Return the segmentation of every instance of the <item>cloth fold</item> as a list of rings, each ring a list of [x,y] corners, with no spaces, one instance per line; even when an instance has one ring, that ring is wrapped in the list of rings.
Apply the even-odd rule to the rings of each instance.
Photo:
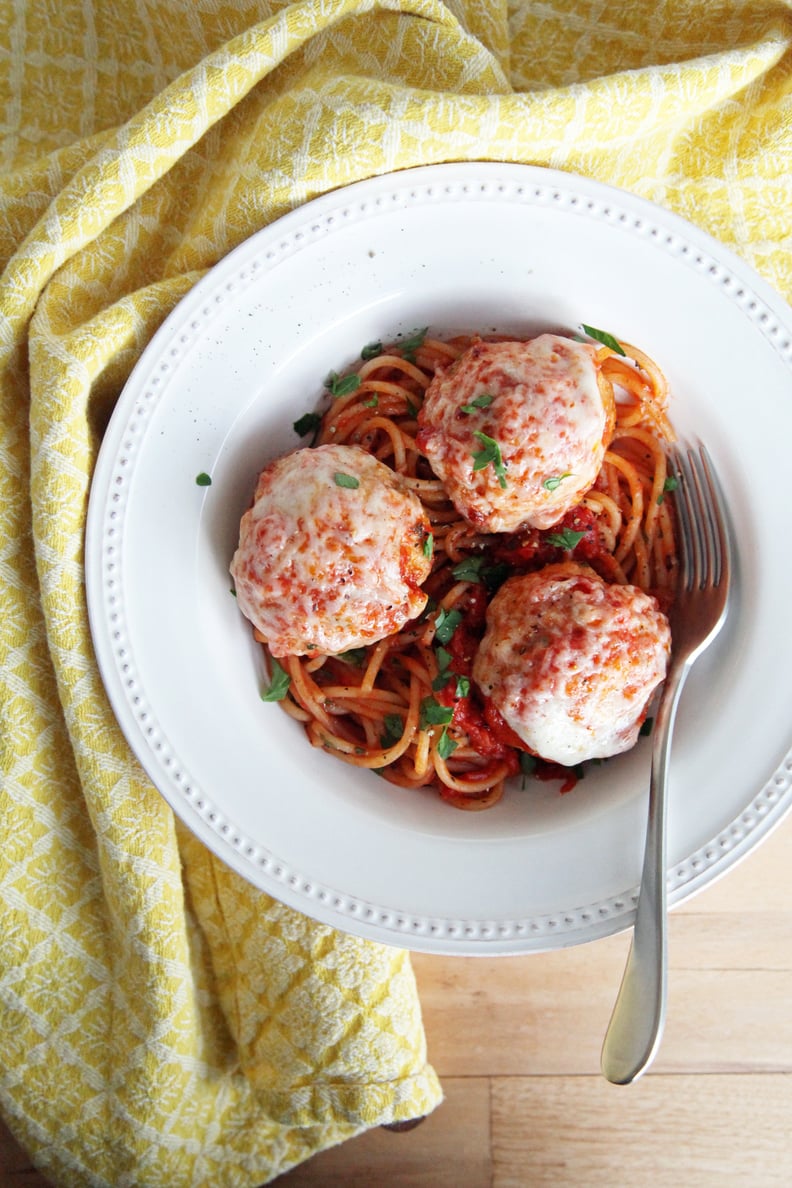
[[[682,214],[743,255],[787,300],[792,294],[791,12],[789,2],[734,0],[400,0],[160,0],[60,0],[0,0],[2,128],[0,191],[0,599],[2,785],[0,789],[0,1107],[7,1122],[55,1185],[256,1185],[367,1127],[429,1113],[443,1095],[428,1054],[410,956],[318,925],[251,887],[207,851],[174,817],[130,754],[110,710],[93,658],[84,592],[84,528],[91,476],[104,429],[127,376],[158,325],[201,275],[251,233],[320,193],[375,174],[433,162],[490,159],[554,166],[624,187]]]

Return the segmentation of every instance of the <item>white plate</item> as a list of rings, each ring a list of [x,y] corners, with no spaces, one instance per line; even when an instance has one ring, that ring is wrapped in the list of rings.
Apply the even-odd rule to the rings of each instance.
[[[228,566],[257,472],[270,458],[298,444],[291,423],[318,403],[325,374],[353,363],[363,345],[429,324],[435,334],[464,328],[524,333],[593,323],[641,346],[663,366],[673,389],[672,419],[680,432],[700,435],[710,447],[731,505],[740,555],[737,596],[726,631],[695,668],[682,697],[672,761],[668,853],[670,902],[675,904],[728,869],[776,825],[792,803],[792,732],[786,688],[792,668],[788,500],[792,414],[792,310],[742,262],[696,228],[642,200],[578,177],[538,168],[490,163],[433,166],[362,182],[308,204],[250,238],[212,270],[177,307],[150,344],[124,389],[103,444],[91,493],[85,569],[97,659],[118,721],[148,774],[175,811],[207,846],[252,883],[315,918],[355,933],[403,947],[455,954],[516,953],[572,945],[626,928],[633,919],[644,831],[649,756],[647,744],[594,770],[567,796],[552,785],[515,783],[499,806],[481,813],[456,812],[430,793],[407,792],[314,750],[279,707],[259,700],[265,671],[230,590]],[[212,486],[196,485],[198,472],[211,473]]]

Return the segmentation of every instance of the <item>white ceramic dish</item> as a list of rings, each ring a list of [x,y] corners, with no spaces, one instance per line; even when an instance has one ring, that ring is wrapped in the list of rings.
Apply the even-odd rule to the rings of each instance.
[[[353,933],[395,945],[451,954],[517,953],[573,945],[626,928],[633,920],[643,841],[649,757],[646,745],[591,772],[572,794],[558,795],[557,785],[516,784],[496,809],[470,814],[450,809],[429,793],[405,792],[310,748],[297,725],[258,695],[265,679],[261,658],[231,594],[228,565],[257,472],[268,459],[299,444],[291,423],[318,403],[325,374],[351,364],[364,344],[429,324],[433,332],[476,329],[524,333],[593,323],[641,346],[663,366],[674,392],[671,414],[679,433],[701,435],[711,449],[731,506],[741,562],[731,620],[714,648],[696,666],[682,698],[671,770],[668,884],[672,905],[721,875],[761,840],[792,804],[792,726],[785,688],[792,665],[788,609],[792,557],[787,526],[789,446],[792,436],[792,311],[745,264],[694,227],[642,200],[581,178],[538,168],[487,163],[434,166],[366,181],[311,202],[253,236],[215,267],[176,308],[147,348],[119,400],[101,450],[91,494],[86,553],[87,589],[97,657],[109,697],[130,745],[171,807],[206,845],[252,883],[308,914]],[[198,472],[211,474],[212,486],[196,485]]]

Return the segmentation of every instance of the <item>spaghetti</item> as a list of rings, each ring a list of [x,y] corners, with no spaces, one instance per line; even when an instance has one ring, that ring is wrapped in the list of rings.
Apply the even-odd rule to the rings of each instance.
[[[640,350],[612,339],[595,345],[600,384],[612,387],[616,409],[615,426],[598,475],[579,503],[548,531],[524,527],[513,533],[480,533],[460,515],[417,444],[419,409],[435,373],[458,359],[475,340],[467,336],[444,340],[422,335],[389,348],[366,348],[357,371],[327,380],[334,395],[317,428],[314,445],[341,443],[359,446],[402,476],[404,485],[419,497],[431,526],[432,570],[422,589],[430,596],[425,612],[396,633],[372,645],[339,655],[287,656],[278,662],[289,687],[280,706],[303,726],[311,743],[355,766],[371,769],[393,784],[408,788],[434,787],[445,801],[461,809],[487,809],[502,797],[506,779],[522,772],[564,780],[562,791],[575,784],[576,772],[531,757],[494,707],[482,697],[471,680],[472,663],[483,632],[488,602],[505,578],[566,559],[586,564],[609,583],[630,584],[654,595],[666,610],[672,599],[676,573],[674,521],[664,445],[674,438],[666,413],[667,384],[658,366]]]

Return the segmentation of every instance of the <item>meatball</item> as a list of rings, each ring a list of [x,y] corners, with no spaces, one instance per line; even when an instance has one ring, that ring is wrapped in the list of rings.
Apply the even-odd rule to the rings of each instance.
[[[608,584],[588,568],[564,561],[534,573],[508,578],[488,606],[486,632],[474,661],[473,678],[532,754],[570,767],[587,759],[610,757],[634,746],[653,692],[665,676],[670,647],[669,624],[654,598],[635,587]]]
[[[239,544],[230,567],[241,612],[255,625],[276,658],[291,654],[335,654],[377,641],[396,631],[423,610],[428,598],[419,588],[431,569],[430,526],[419,500],[392,470],[357,446],[327,445],[294,451],[269,465],[258,478],[252,507],[242,515]]]
[[[480,532],[511,532],[526,524],[541,530],[550,527],[579,502],[597,476],[613,431],[616,408],[611,384],[601,378],[592,346],[546,333],[530,341],[475,342],[450,367],[437,374],[429,386],[419,417],[418,443],[460,514]]]

